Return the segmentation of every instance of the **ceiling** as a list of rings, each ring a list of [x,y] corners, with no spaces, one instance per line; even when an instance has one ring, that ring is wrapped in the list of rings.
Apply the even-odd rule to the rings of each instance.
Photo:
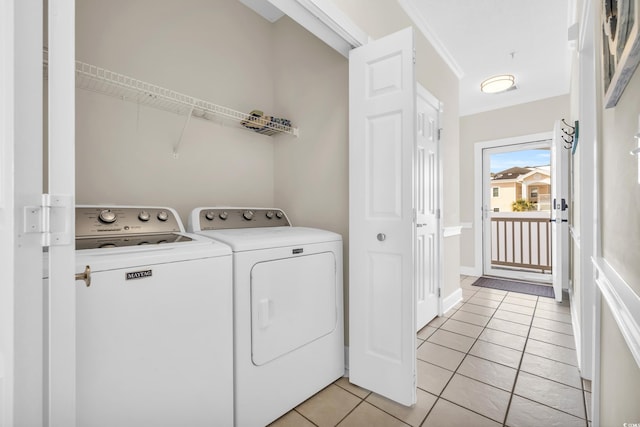
[[[463,116],[543,99],[569,93],[570,75],[571,46],[576,42],[569,42],[569,29],[574,17],[575,0],[397,0],[415,23],[415,27],[424,34],[460,79],[460,115]],[[517,89],[497,94],[485,94],[480,91],[480,83],[488,77],[503,73],[514,74]],[[273,22],[280,17],[268,0],[239,0]]]
[[[570,17],[570,0],[400,0],[401,4],[432,43],[438,45],[441,54],[458,74],[460,78],[460,115],[467,115],[569,93],[570,75],[570,44],[568,38]],[[515,75],[517,89],[497,94],[485,94],[480,91],[480,83],[488,77],[506,73]]]

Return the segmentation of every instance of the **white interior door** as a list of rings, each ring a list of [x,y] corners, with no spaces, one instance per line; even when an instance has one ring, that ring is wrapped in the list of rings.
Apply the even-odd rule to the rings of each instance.
[[[568,160],[569,150],[564,147],[560,121],[556,121],[554,127],[553,138],[551,150],[551,169],[552,175],[551,198],[552,202],[551,211],[552,261],[552,279],[556,301],[562,302],[562,288],[568,288],[569,266],[569,238],[568,217],[569,193],[568,189],[569,173]]]
[[[439,290],[440,264],[439,249],[440,245],[439,202],[439,121],[439,103],[425,88],[417,84],[417,135],[416,172],[417,185],[416,204],[416,299],[417,305],[416,312],[417,330],[419,330],[439,314]]]
[[[358,385],[405,405],[416,403],[416,348],[415,343],[416,309],[414,273],[415,229],[415,177],[414,173],[415,143],[415,106],[416,102],[414,66],[413,30],[408,28],[351,51],[349,60],[350,130],[350,274],[349,313],[350,335],[350,381]]]
[[[42,62],[42,1],[11,0],[0,2],[0,394],[0,426],[42,426],[43,408],[43,390],[42,253],[39,216],[42,188]]]

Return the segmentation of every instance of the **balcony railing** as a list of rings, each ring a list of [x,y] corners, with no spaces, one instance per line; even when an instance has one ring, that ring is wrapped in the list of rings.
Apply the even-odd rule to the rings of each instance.
[[[543,273],[550,273],[552,269],[551,254],[551,228],[549,220],[549,212],[537,212],[498,213],[491,213],[491,266],[498,266],[539,271]]]

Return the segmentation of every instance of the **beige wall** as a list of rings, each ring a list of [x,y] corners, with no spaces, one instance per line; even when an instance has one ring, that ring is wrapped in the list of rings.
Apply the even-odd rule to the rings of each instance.
[[[190,210],[199,205],[272,205],[274,201],[273,166],[274,146],[277,140],[242,129],[196,119],[191,120],[185,132],[177,159],[171,152],[180,138],[186,117],[145,107],[79,89],[77,93],[76,144],[77,148],[76,195],[78,204],[98,203],[168,205],[177,209],[185,222]],[[168,0],[108,1],[84,0],[77,3],[76,49],[77,59],[240,111],[263,110],[266,114],[281,115],[275,108],[274,75],[272,53],[273,33],[271,24],[237,1],[227,0],[187,0],[179,2]]]
[[[461,241],[461,266],[473,268],[475,263],[475,232],[473,228],[480,226],[477,222],[477,218],[473,213],[478,211],[474,205],[474,183],[475,179],[474,156],[474,147],[475,143],[552,131],[556,119],[569,118],[570,99],[569,95],[556,97],[502,109],[460,117],[460,220],[464,223],[472,223],[472,229],[463,229]]]
[[[415,30],[416,64],[416,80],[444,104],[444,109],[440,125],[443,129],[441,145],[442,149],[442,159],[445,171],[444,183],[443,218],[443,226],[457,226],[460,222],[460,205],[458,195],[460,186],[459,175],[459,120],[458,79],[419,30]],[[331,0],[372,38],[377,39],[412,25],[410,19],[395,0],[376,0],[374,5],[370,0]],[[443,297],[449,296],[459,288],[460,244],[459,236],[444,238],[444,276]]]
[[[300,136],[296,138],[279,138],[274,144],[275,205],[285,210],[295,225],[328,229],[343,235],[344,271],[345,340],[348,343],[348,160],[348,60],[285,16],[275,24],[274,43],[279,48],[273,52],[276,72],[274,76],[276,97],[276,109],[296,119],[296,124],[300,129]]]

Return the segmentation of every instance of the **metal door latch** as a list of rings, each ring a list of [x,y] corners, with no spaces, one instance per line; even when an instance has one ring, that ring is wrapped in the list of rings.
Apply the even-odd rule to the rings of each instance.
[[[76,281],[80,281],[80,280],[84,281],[88,288],[91,284],[91,269],[89,265],[88,264],[85,268],[84,272],[75,274],[75,279]]]

